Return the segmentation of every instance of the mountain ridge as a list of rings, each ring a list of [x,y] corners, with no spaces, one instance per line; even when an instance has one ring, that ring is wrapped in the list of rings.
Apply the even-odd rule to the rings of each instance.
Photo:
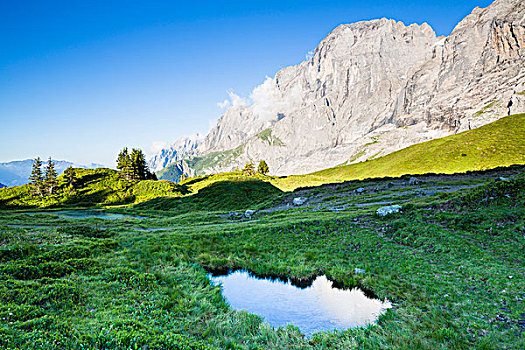
[[[27,159],[25,160],[18,160],[0,163],[0,182],[4,184],[7,187],[18,186],[23,185],[29,182],[28,177],[30,176],[33,162],[33,159]],[[91,169],[98,168],[104,168],[105,166],[100,164],[92,163],[88,166],[84,165],[79,165],[69,161],[61,160],[53,160],[58,174],[59,176],[67,167],[71,166],[75,168]],[[44,166],[47,160],[43,160]]]
[[[340,25],[322,40],[311,59],[294,66],[286,67],[254,89],[251,95],[252,105],[240,98],[232,101],[232,105],[203,139],[191,148],[191,152],[182,147],[171,148],[171,153],[178,156],[162,158],[163,165],[242,147],[242,152],[228,163],[222,163],[199,170],[201,174],[232,170],[247,162],[265,159],[273,175],[302,174],[348,162],[357,162],[385,155],[414,144],[482,126],[507,115],[525,112],[525,4],[517,0],[497,0],[486,8],[476,8],[456,26],[448,37],[438,37],[427,23],[407,25],[387,18]],[[280,142],[275,143],[259,136],[264,132]],[[157,159],[150,165],[153,169],[160,163]]]
[[[469,172],[474,172],[507,167],[525,165],[525,114],[518,114],[504,117],[482,127],[413,145],[381,157],[362,162],[338,166],[303,175],[292,175],[287,177],[274,179],[273,184],[283,190],[289,190],[304,186],[314,186],[328,183],[386,177],[415,176],[426,174],[459,174]]]

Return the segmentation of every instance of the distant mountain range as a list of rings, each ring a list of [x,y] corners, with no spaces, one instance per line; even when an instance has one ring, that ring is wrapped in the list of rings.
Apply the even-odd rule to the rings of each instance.
[[[33,159],[29,159],[25,160],[15,161],[0,163],[0,187],[7,187],[24,185],[30,181],[28,180],[32,169]],[[54,161],[57,172],[61,174],[67,167],[71,166],[75,168],[82,168],[86,169],[103,168],[103,165],[93,163],[89,166],[76,164],[72,162],[58,160]],[[44,166],[46,161],[43,160]]]
[[[267,160],[272,175],[303,174],[343,164],[350,164],[380,157],[411,145],[480,127],[508,115],[525,112],[525,0],[497,0],[486,8],[476,8],[458,24],[449,36],[437,36],[427,23],[409,25],[386,18],[337,26],[319,45],[310,59],[295,66],[285,68],[254,89],[248,100],[233,95],[230,107],[208,134],[201,138],[183,138],[154,156],[149,168],[156,170],[163,168],[160,178],[178,179],[181,174],[200,175],[242,168],[247,161]]]

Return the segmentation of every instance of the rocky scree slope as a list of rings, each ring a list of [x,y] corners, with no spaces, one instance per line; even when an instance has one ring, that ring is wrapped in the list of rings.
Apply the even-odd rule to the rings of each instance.
[[[296,66],[285,68],[253,90],[251,104],[241,100],[233,104],[205,137],[190,144],[183,140],[158,155],[150,166],[155,169],[170,165],[193,176],[196,166],[190,167],[182,160],[197,157],[204,160],[197,173],[207,173],[232,170],[250,160],[265,159],[274,175],[302,174],[346,163],[353,163],[385,155],[410,145],[479,127],[507,115],[525,112],[525,2],[518,0],[497,0],[487,8],[477,8],[456,26],[448,37],[437,37],[428,24],[406,26],[401,22],[383,19],[340,25],[320,43],[311,59]],[[222,152],[230,152],[227,161],[213,162]]]

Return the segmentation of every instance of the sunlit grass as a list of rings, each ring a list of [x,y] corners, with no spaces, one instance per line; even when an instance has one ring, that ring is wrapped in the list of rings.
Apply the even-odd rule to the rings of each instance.
[[[403,213],[381,219],[374,215],[374,210],[354,208],[338,213],[327,211],[305,212],[299,209],[258,216],[252,221],[234,221],[219,215],[226,211],[187,211],[189,203],[178,204],[166,211],[146,207],[124,210],[130,214],[149,216],[149,219],[126,218],[114,220],[88,219],[67,219],[51,214],[30,215],[8,211],[0,211],[0,346],[8,348],[142,348],[173,349],[230,348],[302,349],[419,348],[423,349],[456,348],[523,348],[518,321],[522,316],[525,285],[523,260],[525,221],[525,186],[522,169],[501,172],[514,180],[494,182],[500,172],[455,181],[453,177],[440,179],[440,186],[473,182],[486,184],[459,194],[434,195],[431,199],[415,198],[403,207]],[[257,316],[230,309],[225,303],[218,288],[209,283],[204,267],[211,270],[246,269],[258,274],[304,280],[321,273],[348,287],[357,285],[393,302],[394,308],[380,317],[378,325],[342,331],[319,333],[306,340],[294,326],[273,329]],[[336,193],[331,187],[313,189],[317,195],[349,193],[357,186],[371,188],[386,186],[387,181],[343,185]],[[132,230],[134,226],[151,227],[172,226],[168,231],[143,232]],[[43,225],[43,228],[14,228],[7,224]],[[355,267],[365,269],[365,274],[354,275]],[[397,187],[386,192],[385,196],[403,190]]]

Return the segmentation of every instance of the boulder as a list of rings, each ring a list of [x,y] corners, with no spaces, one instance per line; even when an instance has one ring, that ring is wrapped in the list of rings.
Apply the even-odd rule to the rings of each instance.
[[[399,205],[390,205],[392,206],[387,206],[377,209],[376,214],[381,217],[387,216],[387,215],[400,212],[400,211],[402,207]]]
[[[357,193],[362,193],[366,190],[365,189],[361,187],[359,188],[358,188],[354,191]]]
[[[252,210],[249,209],[245,211],[244,215],[245,217],[250,219],[255,212],[256,211]]]
[[[365,270],[360,268],[355,268],[354,271],[355,274],[364,274],[365,272]]]
[[[297,197],[293,199],[293,204],[297,206],[303,205],[308,199],[305,197]]]
[[[412,186],[416,185],[420,185],[422,182],[421,180],[414,177],[411,177],[408,182],[408,184]]]

